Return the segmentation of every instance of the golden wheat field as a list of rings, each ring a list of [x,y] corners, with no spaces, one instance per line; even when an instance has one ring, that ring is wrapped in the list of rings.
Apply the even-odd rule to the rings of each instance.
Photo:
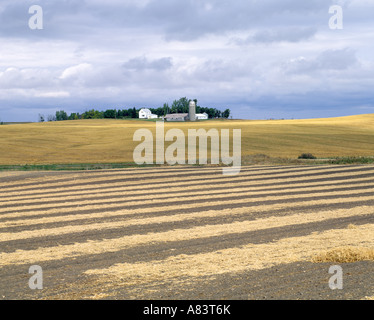
[[[374,296],[373,260],[374,256],[374,166],[262,166],[243,166],[238,176],[223,176],[220,167],[185,167],[136,168],[80,172],[0,172],[0,269],[0,299],[263,299],[368,299]],[[345,272],[344,290],[332,291],[328,285],[329,276],[328,267],[339,263]],[[43,269],[43,290],[30,290],[28,268],[36,264]]]
[[[3,150],[0,154],[0,165],[39,164],[64,163],[108,163],[133,162],[133,151],[138,143],[133,141],[133,136],[136,130],[143,128],[148,129],[155,133],[155,122],[135,120],[77,120],[69,121],[10,125],[0,126],[0,144]],[[242,129],[242,150],[243,164],[246,157],[256,154],[262,154],[272,157],[291,158],[296,159],[301,153],[311,153],[320,158],[346,156],[374,156],[374,114],[362,115],[336,118],[297,120],[287,120],[251,121],[239,120],[221,121],[217,120],[197,123],[165,123],[165,131],[174,128],[181,128],[187,137],[187,129],[202,128],[208,130],[212,128],[219,129]]]

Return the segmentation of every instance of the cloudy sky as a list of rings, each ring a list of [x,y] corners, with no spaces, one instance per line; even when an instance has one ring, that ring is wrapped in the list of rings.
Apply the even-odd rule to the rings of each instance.
[[[202,107],[231,108],[234,118],[248,119],[329,117],[356,114],[374,113],[374,0],[230,0],[105,0],[0,0],[0,121],[37,121],[39,113],[47,115],[61,109],[69,112],[83,112],[91,108],[100,109],[138,107],[158,107],[181,97],[196,98]],[[31,15],[28,8],[38,4],[43,10],[43,30],[32,30],[29,26]],[[343,10],[343,29],[331,29],[329,7],[339,4]]]

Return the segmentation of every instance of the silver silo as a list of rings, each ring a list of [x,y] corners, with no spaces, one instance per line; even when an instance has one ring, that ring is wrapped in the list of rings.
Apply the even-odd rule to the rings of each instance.
[[[189,106],[189,120],[192,121],[196,121],[196,105],[194,101],[192,101],[194,100],[190,101]]]

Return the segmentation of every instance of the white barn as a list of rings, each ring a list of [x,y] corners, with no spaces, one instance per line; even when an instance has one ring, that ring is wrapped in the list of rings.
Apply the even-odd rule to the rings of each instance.
[[[196,114],[195,116],[197,120],[208,120],[208,114],[206,113],[202,113],[204,114]]]
[[[153,119],[158,118],[158,116],[154,114],[152,114],[152,113],[149,109],[145,108],[142,108],[139,112],[139,119]]]

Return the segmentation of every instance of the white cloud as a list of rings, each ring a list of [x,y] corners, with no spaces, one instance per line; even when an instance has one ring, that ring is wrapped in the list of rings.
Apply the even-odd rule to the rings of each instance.
[[[70,97],[70,93],[65,91],[59,91],[57,92],[41,92],[35,93],[35,97],[44,98],[65,98]]]
[[[87,63],[83,63],[78,65],[70,67],[69,67],[64,70],[59,78],[63,80],[68,79],[79,77],[93,70],[92,65]]]
[[[10,67],[0,73],[0,88],[4,89],[23,88],[35,88],[48,87],[54,84],[53,83],[52,74],[50,70],[43,68],[21,68]]]

